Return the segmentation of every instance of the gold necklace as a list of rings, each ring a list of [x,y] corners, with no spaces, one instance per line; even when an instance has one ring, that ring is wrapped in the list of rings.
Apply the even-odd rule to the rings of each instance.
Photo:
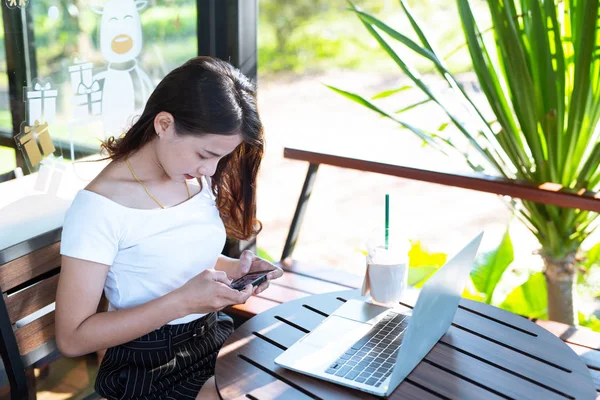
[[[163,209],[165,208],[155,197],[151,195],[147,188],[144,184],[136,175],[132,167],[129,162],[128,158],[125,159],[126,163],[134,178],[144,189],[149,197],[153,200]],[[191,197],[189,187],[187,183],[187,181],[184,181],[187,191],[188,197],[188,201]]]

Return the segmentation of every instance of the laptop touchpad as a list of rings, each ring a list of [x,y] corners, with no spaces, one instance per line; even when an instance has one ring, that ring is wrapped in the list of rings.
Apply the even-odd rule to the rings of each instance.
[[[348,300],[347,302],[336,310],[333,315],[336,316],[354,320],[375,325],[376,320],[372,320],[379,315],[388,311],[389,309],[384,307],[362,301],[352,300]]]
[[[307,344],[316,347],[322,348],[332,344],[338,344],[342,341],[355,339],[357,340],[370,330],[371,325],[360,322],[338,317],[331,316],[302,340],[302,344]]]

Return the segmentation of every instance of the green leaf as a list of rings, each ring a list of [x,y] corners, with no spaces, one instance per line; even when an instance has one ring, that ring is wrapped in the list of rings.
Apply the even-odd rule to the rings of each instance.
[[[439,268],[445,264],[447,257],[447,255],[443,253],[432,253],[427,251],[422,245],[420,241],[411,242],[411,247],[408,254],[409,256],[409,265],[412,267],[416,267],[431,266]]]
[[[600,263],[600,243],[598,243],[595,245],[587,252],[586,257],[582,264],[588,270],[591,266],[596,265]]]
[[[271,256],[264,250],[262,248],[258,248],[257,251],[257,256],[269,262],[273,263],[275,262]]]
[[[588,317],[586,317],[583,313],[579,312],[578,313],[578,322],[580,326],[586,327],[591,329],[597,332],[600,332],[600,319],[594,315],[593,314]]]
[[[379,34],[371,24],[372,23],[404,44],[421,55],[429,59],[434,62],[440,62],[430,51],[417,45],[405,36],[398,33],[382,22],[375,18],[358,10],[350,0],[349,3],[360,19],[367,30],[393,60],[412,81],[419,88],[428,96],[439,105],[450,118],[457,128],[475,149],[500,172],[506,175],[506,171],[503,170],[503,161],[498,162],[501,157],[497,159],[488,157],[483,145],[477,142],[474,136],[467,129],[464,123],[442,103],[442,99],[428,86],[421,80],[417,71],[406,63]]]
[[[421,266],[417,267],[410,267],[408,273],[408,285],[416,288],[420,288],[439,268],[434,266]]]
[[[409,261],[408,284],[416,288],[420,288],[446,261],[447,255],[443,253],[433,253],[426,250],[422,245],[420,241],[411,242],[411,247],[408,254],[409,256]]]
[[[372,97],[371,100],[375,100],[385,98],[397,93],[413,88],[412,87],[411,85],[405,85],[397,89],[388,90],[381,92],[378,94]]]
[[[395,114],[399,114],[410,110],[415,108],[419,106],[427,103],[431,101],[431,99],[427,99],[411,104],[399,110],[394,112]]]
[[[476,290],[473,283],[471,279],[469,279],[465,288],[463,291],[462,296],[464,298],[480,302],[484,302],[484,298],[481,293]]]
[[[500,306],[501,308],[519,315],[534,318],[547,319],[547,291],[545,278],[542,272],[533,274],[523,285],[518,287],[511,292]]]
[[[503,135],[498,135],[497,139],[500,143],[502,150],[508,154],[513,164],[527,176],[527,170],[523,170],[521,166],[529,167],[530,161],[524,150],[522,139],[509,103],[509,94],[505,90],[501,73],[503,71],[498,71],[485,42],[483,41],[468,1],[464,0],[458,0],[458,7],[463,29],[471,56],[474,71],[477,75],[481,89],[485,94],[489,104],[501,126]]]
[[[513,247],[508,230],[507,230],[503,237],[501,242],[498,248],[485,254],[476,261],[475,265],[470,274],[475,286],[485,297],[485,302],[490,304],[492,299],[493,293],[504,272],[514,259],[514,252]]]
[[[383,116],[388,118],[398,123],[404,127],[404,128],[408,129],[414,133],[427,143],[443,153],[445,152],[440,148],[432,137],[425,132],[409,124],[394,117],[377,106],[368,100],[359,95],[328,85],[324,85],[332,90],[353,101],[378,113]]]

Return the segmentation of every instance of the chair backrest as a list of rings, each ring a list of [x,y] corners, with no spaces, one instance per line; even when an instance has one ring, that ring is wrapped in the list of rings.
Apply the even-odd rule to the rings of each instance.
[[[0,251],[0,288],[2,295],[0,302],[0,352],[10,384],[12,399],[30,398],[25,369],[56,350],[54,322],[54,305],[60,269],[60,243],[61,229],[57,229]]]

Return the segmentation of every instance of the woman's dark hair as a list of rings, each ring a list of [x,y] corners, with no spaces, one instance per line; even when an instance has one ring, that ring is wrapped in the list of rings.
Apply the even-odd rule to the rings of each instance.
[[[258,114],[255,88],[251,81],[229,63],[208,57],[195,57],[169,73],[158,85],[151,95],[141,116],[129,130],[120,138],[110,137],[102,146],[109,158],[116,161],[124,159],[155,138],[154,119],[160,111],[171,113],[175,122],[175,132],[180,135],[193,135],[200,136],[206,134],[233,135],[238,134],[242,135],[242,143],[231,153],[220,160],[212,180],[212,189],[217,198],[216,202],[227,231],[228,236],[240,239],[248,239],[259,232],[262,227],[259,221],[255,219],[256,201],[256,181],[264,149],[263,127]]]

